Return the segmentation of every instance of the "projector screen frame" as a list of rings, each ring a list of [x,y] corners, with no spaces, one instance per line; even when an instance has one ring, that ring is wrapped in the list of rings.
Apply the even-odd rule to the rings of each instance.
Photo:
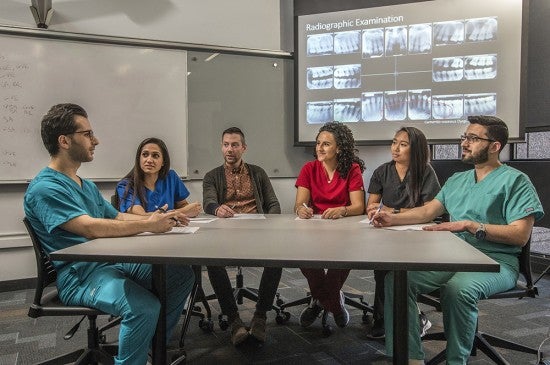
[[[415,6],[431,3],[442,3],[446,1],[453,3],[454,0],[434,0],[421,2],[405,2],[398,4],[368,6],[352,10],[346,9],[341,11],[319,12],[294,15],[294,103],[294,146],[314,146],[317,132],[324,122],[308,124],[305,119],[304,112],[300,110],[301,102],[300,95],[305,91],[306,68],[301,69],[300,59],[306,56],[304,31],[302,35],[299,31],[300,20],[322,15],[332,15],[336,13],[350,13],[358,11],[368,11],[380,8],[391,8],[402,5]],[[363,121],[346,123],[354,133],[357,145],[386,145],[390,143],[394,132],[402,126],[415,126],[424,131],[430,144],[457,144],[459,136],[468,124],[467,117],[463,115],[460,123],[454,123],[454,131],[449,137],[433,136],[430,132],[430,128],[434,123],[429,124],[422,121],[412,121],[408,120],[398,121],[367,122]],[[510,126],[510,142],[524,142],[527,113],[526,107],[527,103],[527,54],[529,15],[529,0],[518,0],[517,6],[521,9],[521,17],[514,18],[515,22],[521,22],[518,50],[513,54],[520,58],[514,70],[519,73],[513,76],[518,78],[516,83],[517,89],[517,114],[515,118],[508,116],[501,116],[497,107],[496,116],[500,117]],[[367,123],[376,128],[376,123],[384,123],[388,133],[382,138],[370,138],[365,131],[357,131],[357,126],[362,126]],[[336,32],[347,31],[344,29],[332,31]],[[508,91],[495,90],[502,94]],[[435,17],[432,25],[439,21]],[[470,19],[468,16],[461,19]],[[440,124],[453,124],[444,122]],[[416,23],[405,24],[408,26]],[[387,124],[391,122],[391,128]],[[300,40],[301,35],[304,39]],[[361,53],[361,49],[357,52]]]

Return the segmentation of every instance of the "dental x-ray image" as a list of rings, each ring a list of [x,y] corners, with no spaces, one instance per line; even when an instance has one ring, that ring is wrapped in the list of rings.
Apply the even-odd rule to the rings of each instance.
[[[497,74],[497,54],[488,54],[486,55],[474,55],[465,57],[464,66],[464,70],[465,78],[468,80],[494,79]]]
[[[385,28],[385,56],[399,56],[407,54],[407,26],[398,26],[396,27],[389,27]]]
[[[349,98],[345,99],[334,99],[334,121],[345,122],[359,122],[361,115],[361,103],[360,98]]]
[[[295,52],[293,70],[295,74],[295,127],[297,144],[311,144],[319,124],[331,120],[349,121],[357,140],[370,144],[385,143],[392,138],[399,124],[413,125],[423,129],[429,140],[450,144],[462,131],[468,115],[494,115],[509,120],[512,125],[510,132],[518,138],[520,127],[518,123],[526,119],[527,108],[521,107],[525,92],[521,86],[526,84],[524,42],[530,30],[524,28],[532,15],[532,8],[526,5],[527,0],[469,0],[369,1],[347,10],[320,12],[315,7],[294,18]],[[335,6],[334,10],[349,8]],[[530,52],[538,52],[531,47]]]
[[[457,119],[462,118],[463,114],[463,94],[457,94],[453,95],[432,95],[432,114],[434,119]]]
[[[432,49],[432,28],[431,24],[416,24],[409,26],[409,46],[408,48],[409,54],[421,54],[430,53]]]
[[[369,29],[363,30],[362,37],[362,54],[363,58],[380,57],[384,55],[384,32],[382,28],[377,28],[373,29]]]
[[[445,57],[443,58],[434,58],[432,61],[432,80],[435,82],[443,82],[458,81],[462,79],[464,75],[464,60],[460,57]]]
[[[307,35],[307,56],[314,56],[329,55],[333,53],[333,38],[332,33],[326,33],[322,34]]]
[[[360,47],[361,35],[360,31],[359,30],[355,31],[338,32],[334,34],[334,54],[348,54],[355,53],[359,52]]]
[[[321,67],[313,67],[307,68],[307,88],[311,90],[320,89],[328,89],[332,88],[333,84],[333,66],[323,66]]]
[[[466,42],[475,42],[492,41],[497,39],[497,33],[498,23],[496,17],[488,17],[486,18],[470,19],[466,21]]]
[[[434,44],[437,46],[451,45],[463,43],[464,41],[464,23],[461,21],[449,21],[443,22],[434,23]]]
[[[496,115],[497,105],[497,97],[496,93],[482,93],[478,94],[464,94],[464,116],[473,115]]]
[[[383,92],[363,92],[362,95],[362,120],[367,122],[371,122],[380,121],[383,119]]]
[[[334,87],[337,89],[342,89],[361,88],[361,64],[351,64],[349,65],[340,65],[334,66]]]
[[[334,114],[333,109],[333,101],[316,101],[314,102],[307,102],[306,108],[307,120],[307,124],[316,124],[329,122],[334,120],[333,117]]]
[[[408,90],[408,115],[410,120],[426,120],[431,119],[431,112],[432,108],[431,103],[431,89],[420,89],[416,90]]]
[[[385,119],[389,121],[401,121],[406,119],[407,115],[407,90],[400,90],[398,91],[386,91],[384,94],[384,107]]]

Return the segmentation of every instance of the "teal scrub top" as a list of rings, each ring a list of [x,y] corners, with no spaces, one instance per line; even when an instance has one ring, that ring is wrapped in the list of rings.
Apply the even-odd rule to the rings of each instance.
[[[88,239],[65,230],[59,227],[70,220],[82,215],[87,215],[94,218],[115,218],[119,212],[107,201],[103,197],[94,183],[82,178],[82,187],[66,175],[50,168],[46,167],[30,182],[24,197],[24,211],[41,242],[46,253],[48,253],[88,241]],[[54,265],[58,271],[68,263],[54,260]]]
[[[449,214],[452,221],[468,220],[481,223],[490,224],[505,225],[533,214],[536,220],[543,218],[544,212],[536,191],[528,176],[522,172],[506,165],[502,165],[492,171],[480,182],[476,182],[475,169],[458,173],[450,177],[435,198],[441,202]],[[459,232],[457,235],[492,258],[501,263],[506,263],[517,269],[518,265],[517,258],[521,251],[521,247],[512,245],[476,239],[474,235],[468,232]]]

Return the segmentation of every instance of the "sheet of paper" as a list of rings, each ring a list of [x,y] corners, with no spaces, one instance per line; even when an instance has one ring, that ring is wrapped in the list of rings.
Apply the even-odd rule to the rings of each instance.
[[[303,219],[299,217],[296,217],[295,220],[321,220],[323,219],[321,214],[315,214],[311,217],[313,218],[307,219]]]
[[[195,218],[190,218],[190,222],[197,223],[210,223],[218,219],[217,217],[193,217]]]
[[[167,232],[163,233],[160,234],[192,234],[196,232],[201,227],[190,227],[186,226],[184,227],[173,227],[172,231]],[[143,232],[145,233],[138,234],[141,235],[154,235],[159,233]]]
[[[364,219],[358,222],[361,223],[366,224],[370,224],[371,222],[371,220],[367,218]]]
[[[402,231],[422,231],[422,227],[433,225],[433,223],[429,223],[427,224],[420,224],[406,225],[383,227],[382,228],[387,230]]]
[[[265,215],[261,214],[236,214],[232,217],[228,219],[266,219]]]

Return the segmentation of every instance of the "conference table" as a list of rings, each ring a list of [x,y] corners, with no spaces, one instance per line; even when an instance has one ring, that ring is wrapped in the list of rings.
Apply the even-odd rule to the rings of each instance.
[[[193,234],[176,234],[172,233],[114,238],[100,238],[51,253],[51,259],[65,261],[126,262],[153,264],[153,288],[161,303],[161,311],[153,342],[153,364],[166,364],[165,313],[165,265],[172,264],[301,268],[332,268],[364,270],[394,270],[394,364],[408,364],[407,271],[442,271],[499,272],[499,264],[450,232],[432,232],[417,230],[395,230],[376,228],[366,223],[361,223],[365,216],[348,217],[335,220],[314,219],[301,220],[292,214],[255,216],[262,219],[216,219],[208,223],[193,220],[189,225],[201,227]]]

